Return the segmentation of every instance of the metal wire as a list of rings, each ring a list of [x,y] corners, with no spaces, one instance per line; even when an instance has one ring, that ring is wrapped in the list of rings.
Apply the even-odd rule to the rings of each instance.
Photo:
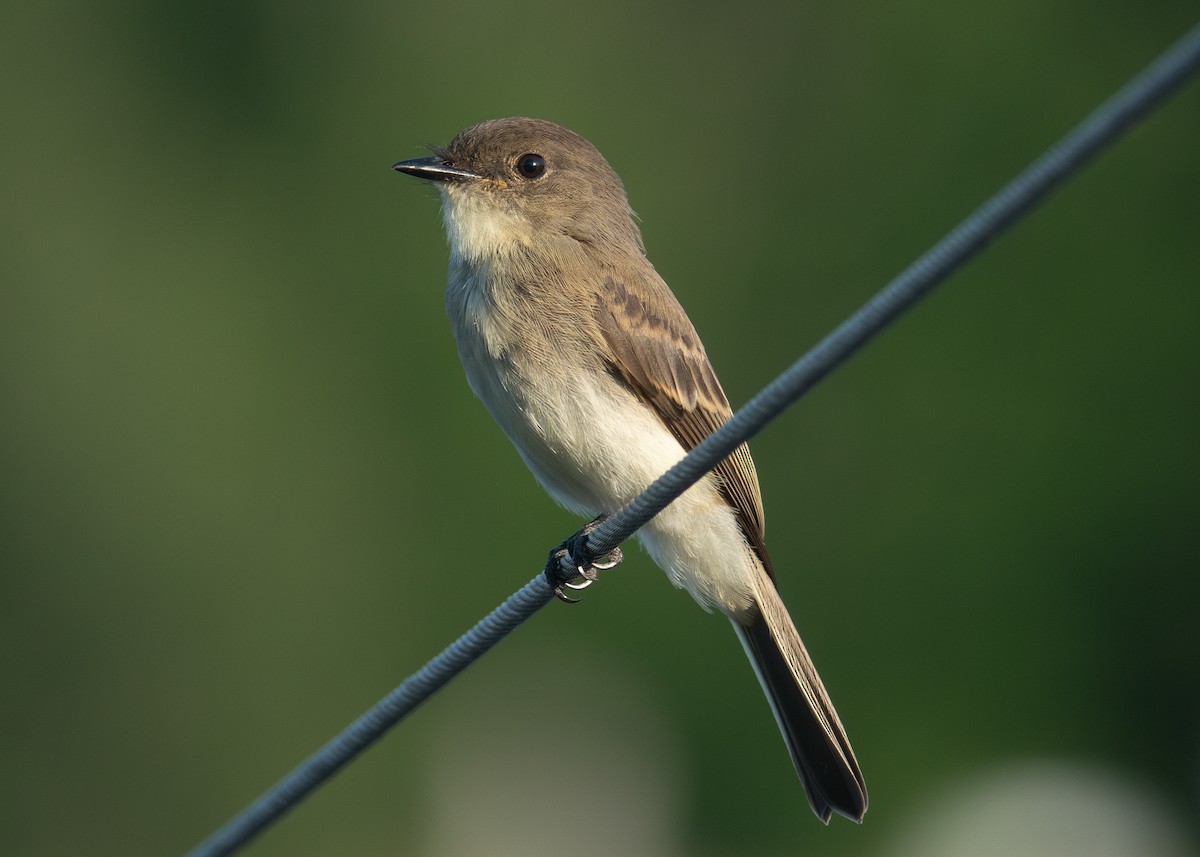
[[[393,726],[552,599],[553,593],[543,574],[539,575],[401,684],[235,817],[189,853],[189,857],[214,857],[233,853],[268,825],[276,820],[385,733]]]

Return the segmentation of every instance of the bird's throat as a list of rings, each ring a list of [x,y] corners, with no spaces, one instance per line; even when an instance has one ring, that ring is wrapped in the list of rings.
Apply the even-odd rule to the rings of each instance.
[[[524,218],[500,205],[476,188],[462,188],[451,185],[441,187],[443,218],[451,255],[472,266],[484,266],[495,259],[510,256],[528,239],[529,227]]]

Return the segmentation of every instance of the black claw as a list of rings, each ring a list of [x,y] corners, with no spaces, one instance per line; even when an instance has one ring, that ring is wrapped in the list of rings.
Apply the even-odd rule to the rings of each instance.
[[[580,603],[581,599],[572,598],[566,595],[562,590],[562,586],[559,586],[554,589],[554,595],[561,601],[565,603],[572,604]]]

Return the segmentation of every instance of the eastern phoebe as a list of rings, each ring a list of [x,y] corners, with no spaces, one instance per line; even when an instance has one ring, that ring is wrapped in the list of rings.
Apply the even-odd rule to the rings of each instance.
[[[488,121],[464,130],[431,157],[398,162],[393,169],[431,182],[439,189],[450,251],[445,303],[468,381],[544,488],[562,505],[581,516],[615,513],[733,414],[690,319],[648,260],[619,176],[587,139],[552,123],[527,117]],[[730,619],[766,693],[813,811],[826,822],[833,811],[859,822],[868,808],[865,784],[842,725],[778,593],[763,538],[763,513],[756,472],[745,444],[641,529],[637,536],[659,566],[707,610],[716,607]]]

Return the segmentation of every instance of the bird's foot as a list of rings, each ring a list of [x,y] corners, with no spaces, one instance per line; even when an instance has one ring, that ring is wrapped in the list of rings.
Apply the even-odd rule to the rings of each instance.
[[[574,556],[586,554],[587,538],[608,516],[602,515],[589,523],[550,552],[544,572],[547,581],[553,589],[556,597],[567,603],[577,603],[578,599],[571,598],[563,592],[564,588],[578,591],[588,588],[598,577],[598,572],[615,568],[623,559],[623,555],[619,547],[605,555],[584,564],[575,563]],[[570,557],[576,574],[569,579],[564,579],[563,557]]]

